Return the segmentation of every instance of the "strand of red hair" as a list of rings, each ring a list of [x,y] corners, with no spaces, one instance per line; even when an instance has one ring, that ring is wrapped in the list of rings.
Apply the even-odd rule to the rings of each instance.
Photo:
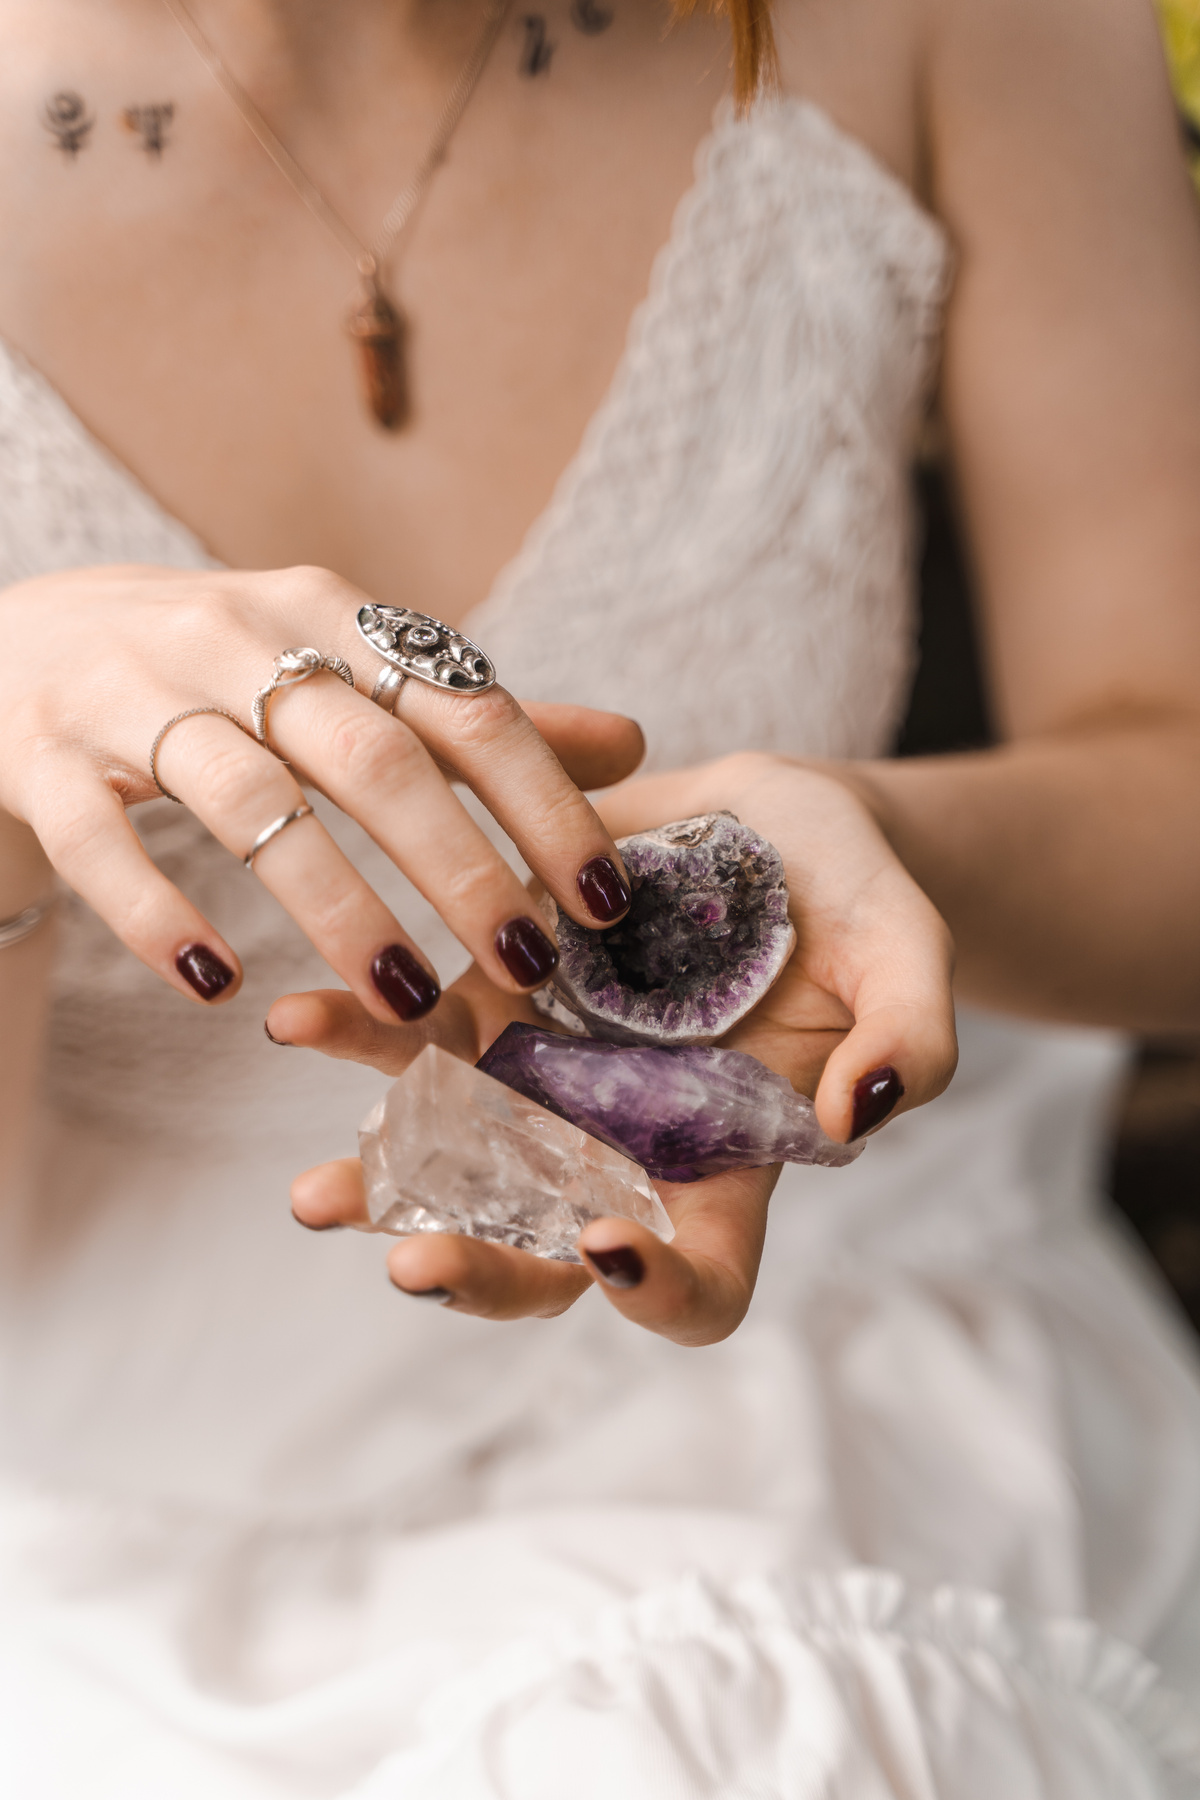
[[[778,86],[778,59],[771,12],[771,0],[708,0],[713,10],[727,14],[731,30],[735,104],[739,113],[745,113],[760,93]],[[677,17],[686,18],[701,4],[701,0],[674,0],[673,9]]]

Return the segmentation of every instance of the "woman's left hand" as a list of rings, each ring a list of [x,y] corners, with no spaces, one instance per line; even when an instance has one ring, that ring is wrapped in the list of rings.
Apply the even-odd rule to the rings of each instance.
[[[824,1130],[841,1141],[864,1134],[892,1115],[930,1100],[946,1086],[957,1062],[951,989],[952,947],[943,921],[893,853],[864,801],[836,772],[747,753],[691,770],[626,782],[603,799],[599,809],[614,836],[724,808],[774,842],[784,860],[798,942],[790,963],[760,1005],[724,1040],[787,1076],[797,1089],[813,1095]],[[677,1231],[670,1245],[622,1218],[594,1220],[581,1234],[582,1269],[450,1234],[401,1239],[387,1257],[390,1277],[404,1292],[442,1296],[455,1309],[494,1319],[554,1315],[569,1306],[594,1278],[612,1304],[632,1321],[684,1345],[716,1342],[738,1327],[752,1297],[765,1230],[767,1206],[779,1169],[732,1172],[684,1186],[656,1184]],[[412,1027],[383,1027],[347,994],[294,996],[276,1003],[269,1018],[272,1035],[399,1074],[430,1040],[473,1062],[514,1016],[542,1023],[527,1002],[499,994],[474,968],[448,992],[436,1014]],[[295,1215],[311,1227],[366,1223],[361,1171],[355,1159],[306,1172],[292,1187]]]

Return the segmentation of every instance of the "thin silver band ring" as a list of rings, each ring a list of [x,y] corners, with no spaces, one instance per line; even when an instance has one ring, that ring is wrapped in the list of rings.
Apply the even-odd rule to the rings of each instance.
[[[260,833],[243,859],[244,867],[249,870],[253,868],[255,858],[266,845],[280,834],[289,826],[299,820],[313,814],[313,807],[304,802],[296,809],[277,818]]]
[[[149,768],[151,777],[159,791],[165,798],[177,804],[183,804],[179,797],[167,790],[159,778],[157,771],[157,756],[165,736],[178,724],[191,717],[212,715],[224,717],[234,723],[247,736],[253,735],[234,713],[219,707],[196,707],[173,716],[162,726],[154,740],[149,754]]]
[[[31,936],[48,916],[55,903],[55,895],[34,904],[8,919],[0,920],[0,950],[15,946]]]

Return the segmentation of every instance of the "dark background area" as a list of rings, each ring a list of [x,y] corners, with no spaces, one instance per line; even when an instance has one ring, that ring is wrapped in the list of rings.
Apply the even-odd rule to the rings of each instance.
[[[1107,1184],[1113,1201],[1149,1249],[1194,1325],[1200,1330],[1200,1037],[1149,1041],[1141,1044],[1115,1121]],[[920,465],[915,478],[923,535],[920,567],[921,655],[909,709],[897,747],[900,755],[925,755],[987,746],[994,741],[971,598],[971,586],[950,485],[936,462]]]

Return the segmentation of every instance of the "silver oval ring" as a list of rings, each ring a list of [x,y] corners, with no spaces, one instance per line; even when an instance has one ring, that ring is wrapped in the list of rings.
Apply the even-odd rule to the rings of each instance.
[[[266,845],[280,834],[290,825],[314,813],[311,805],[304,803],[293,811],[276,819],[259,834],[248,852],[243,859],[245,869],[252,869],[255,858]]]
[[[439,620],[410,609],[369,603],[358,610],[356,625],[365,642],[402,678],[412,677],[444,690],[470,697],[485,692],[497,682],[495,667],[475,642]],[[385,697],[385,675],[376,684],[377,703],[394,707],[398,686],[391,690],[390,704]]]
[[[271,679],[255,694],[252,704],[252,715],[255,737],[260,744],[267,747],[267,709],[271,698],[280,689],[296,685],[323,671],[334,673],[353,689],[354,676],[349,664],[342,657],[327,655],[311,647],[294,647],[283,651],[274,661]]]

